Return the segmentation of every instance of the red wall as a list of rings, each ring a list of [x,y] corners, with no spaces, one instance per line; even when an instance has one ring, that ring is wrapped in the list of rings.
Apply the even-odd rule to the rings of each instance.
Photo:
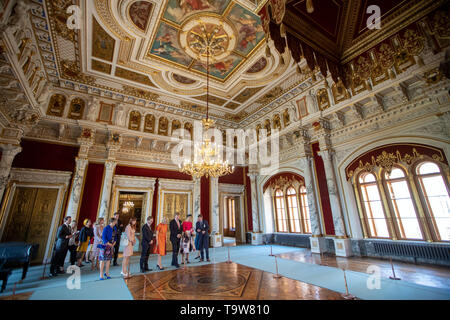
[[[99,202],[103,179],[104,165],[105,164],[89,163],[87,170],[85,179],[81,205],[79,213],[78,222],[78,227],[82,228],[84,219],[89,218],[93,222],[95,222],[97,215]]]
[[[244,185],[244,172],[245,168],[243,167],[235,167],[234,172],[231,174],[226,175],[221,177],[219,177],[219,183],[234,184]]]
[[[16,155],[15,159],[13,160],[12,167],[45,170],[69,171],[74,173],[75,165],[75,158],[77,157],[79,148],[78,146],[73,146],[54,144],[23,139],[21,142],[22,151]],[[65,213],[67,208],[67,201],[70,191],[70,186],[66,193],[65,200],[63,207],[63,213]],[[65,214],[61,214],[61,221],[64,215]]]
[[[317,154],[320,150],[318,142],[311,144],[314,158],[314,165],[317,179],[321,205],[321,209],[325,226],[326,235],[335,235],[334,225],[333,220],[327,184],[324,165],[323,159]]]
[[[247,204],[247,215],[248,219],[247,223],[248,227],[248,231],[253,231],[252,211],[251,191],[251,182],[249,177],[248,176],[248,167],[244,168],[245,181],[245,185]]]
[[[78,146],[72,146],[53,144],[28,140],[22,140],[21,143],[22,151],[17,154],[13,162],[12,167],[21,168],[25,168],[47,170],[69,171],[73,172],[75,167],[75,159],[78,154]]]

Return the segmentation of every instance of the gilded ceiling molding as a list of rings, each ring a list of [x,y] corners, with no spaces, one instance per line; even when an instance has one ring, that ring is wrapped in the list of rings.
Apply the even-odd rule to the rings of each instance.
[[[377,44],[387,39],[413,23],[424,17],[447,2],[447,0],[411,0],[406,9],[388,17],[383,20],[383,24],[381,29],[375,31],[371,30],[367,31],[352,41],[352,44],[350,48],[345,50],[342,55],[342,64],[345,64],[366,51],[368,47],[372,47]]]
[[[94,2],[97,13],[100,18],[105,26],[107,26],[110,31],[114,33],[114,35],[121,39],[123,41],[130,41],[131,39],[129,35],[123,30],[118,26],[120,25],[113,16],[111,6],[111,0],[93,0]]]

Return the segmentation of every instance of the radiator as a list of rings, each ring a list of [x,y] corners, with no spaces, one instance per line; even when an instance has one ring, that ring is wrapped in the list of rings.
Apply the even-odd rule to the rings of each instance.
[[[400,243],[392,242],[383,242],[371,241],[374,247],[375,253],[381,255],[396,256],[413,257],[422,259],[431,260],[450,261],[450,245],[428,244]]]

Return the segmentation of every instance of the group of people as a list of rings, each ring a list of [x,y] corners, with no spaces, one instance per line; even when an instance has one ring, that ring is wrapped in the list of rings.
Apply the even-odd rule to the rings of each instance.
[[[83,262],[91,264],[91,270],[100,269],[100,280],[111,279],[109,271],[111,260],[116,267],[122,237],[125,233],[122,243],[123,247],[122,276],[130,277],[129,266],[130,258],[133,254],[136,238],[136,218],[132,217],[125,228],[119,217],[119,213],[115,213],[108,225],[104,226],[104,218],[99,218],[93,226],[91,219],[85,219],[81,231],[77,230],[77,222],[69,216],[64,218],[64,223],[58,228],[56,241],[50,269],[50,275],[55,276],[60,273],[64,273],[64,263],[67,253],[70,252],[70,264],[74,266],[75,262],[78,267],[84,267]],[[161,257],[166,255],[166,239],[167,231],[170,230],[170,239],[173,251],[172,258],[172,265],[179,269],[178,255],[182,254],[182,263],[189,263],[189,252],[198,251],[196,259],[204,260],[206,254],[206,259],[209,263],[209,225],[200,214],[194,228],[191,215],[188,215],[185,222],[180,220],[180,215],[177,211],[174,218],[169,225],[166,216],[156,228],[156,237],[152,228],[153,218],[149,216],[142,229],[142,248],[140,262],[140,271],[144,273],[153,270],[148,267],[148,260],[153,244],[153,253],[158,254],[157,269],[164,270]]]

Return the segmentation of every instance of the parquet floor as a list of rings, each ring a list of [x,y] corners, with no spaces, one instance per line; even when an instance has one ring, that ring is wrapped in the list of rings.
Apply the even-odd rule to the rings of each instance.
[[[143,275],[137,275],[125,281],[135,300],[152,300],[156,299],[165,300],[295,300],[299,299],[312,300],[342,300],[340,293],[298,281],[285,278],[275,279],[273,274],[234,263],[220,263],[216,264],[205,265],[183,269],[173,270]]]
[[[367,268],[372,265],[380,266],[381,276],[387,278],[392,275],[392,268],[389,260],[359,257],[338,257],[328,254],[314,254],[308,249],[299,248],[298,251],[280,254],[276,256],[284,259],[288,259],[305,263],[319,264],[342,269],[365,273],[367,273]],[[417,265],[408,263],[393,261],[394,269],[396,275],[401,281],[405,281],[427,286],[439,288],[450,289],[450,268],[441,266],[437,266]]]

